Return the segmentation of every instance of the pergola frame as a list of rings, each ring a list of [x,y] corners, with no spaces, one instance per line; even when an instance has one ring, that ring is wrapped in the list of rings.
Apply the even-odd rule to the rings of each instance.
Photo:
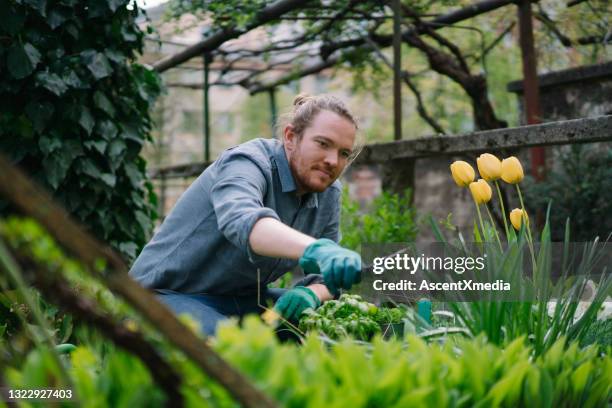
[[[524,99],[527,115],[527,124],[537,124],[540,120],[539,90],[532,21],[532,2],[528,0],[481,0],[469,6],[443,14],[427,20],[418,20],[421,24],[402,30],[400,23],[400,1],[390,0],[387,3],[394,15],[379,16],[380,19],[393,19],[393,36],[368,36],[325,46],[320,49],[321,61],[297,70],[291,70],[287,73],[269,81],[259,81],[252,79],[266,70],[276,69],[280,65],[288,66],[287,60],[280,64],[271,63],[265,68],[255,69],[239,80],[232,82],[223,81],[209,83],[208,74],[214,55],[226,55],[230,52],[219,49],[224,43],[260,26],[282,19],[289,13],[306,6],[309,1],[279,0],[261,10],[251,22],[243,30],[235,29],[220,29],[209,34],[203,40],[153,64],[154,69],[161,73],[198,56],[203,57],[204,77],[203,85],[174,83],[169,85],[194,89],[202,89],[204,94],[204,128],[205,162],[170,167],[169,171],[157,170],[152,173],[163,180],[173,177],[195,176],[210,160],[209,148],[210,142],[210,132],[208,94],[210,87],[220,85],[240,85],[253,94],[267,92],[270,97],[270,107],[273,122],[276,117],[276,107],[275,92],[278,87],[303,77],[314,74],[342,63],[342,57],[337,51],[342,49],[349,53],[368,52],[375,53],[393,70],[394,82],[394,141],[401,141],[401,81],[405,82],[417,96],[419,113],[435,129],[435,121],[430,121],[420,102],[420,98],[411,85],[409,74],[401,69],[401,44],[424,34],[431,35],[440,28],[450,26],[465,20],[516,3],[519,23],[519,42],[522,58],[524,93]],[[542,179],[545,159],[543,147],[531,148],[532,163],[531,167],[533,175],[538,179]],[[591,36],[587,39],[578,39],[573,42],[565,37],[570,43],[583,44],[609,40]],[[388,61],[380,50],[388,46],[393,46],[393,61]],[[240,57],[227,63],[225,68],[217,68],[224,72],[231,71]],[[338,18],[347,18],[347,10],[337,10],[334,16]],[[414,172],[402,166],[401,170],[409,176]],[[376,149],[376,145],[367,148]],[[174,171],[178,166],[181,171]]]

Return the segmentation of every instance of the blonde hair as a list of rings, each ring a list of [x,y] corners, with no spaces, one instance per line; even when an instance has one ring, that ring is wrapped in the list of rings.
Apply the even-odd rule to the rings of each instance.
[[[306,94],[299,94],[294,98],[292,109],[280,117],[277,126],[277,137],[282,141],[284,129],[287,125],[291,124],[296,135],[301,139],[306,128],[310,126],[318,113],[324,110],[332,112],[344,118],[353,124],[356,130],[359,130],[358,120],[350,111],[343,101],[336,97],[331,95],[321,95],[313,96]],[[361,147],[357,148],[358,142],[350,159],[351,162],[356,157],[361,150]]]

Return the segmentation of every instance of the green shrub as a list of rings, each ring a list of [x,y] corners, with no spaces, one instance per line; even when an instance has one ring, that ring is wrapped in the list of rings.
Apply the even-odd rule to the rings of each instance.
[[[3,1],[0,11],[0,150],[50,191],[74,217],[86,224],[94,235],[110,244],[129,257],[133,257],[146,241],[152,228],[154,196],[151,184],[145,182],[145,162],[139,155],[144,142],[150,138],[151,121],[149,111],[160,90],[158,74],[134,62],[138,52],[142,52],[144,34],[136,23],[137,7],[127,8],[128,0],[108,1],[65,0],[52,2],[42,1]]]
[[[413,242],[418,231],[416,224],[416,211],[410,204],[410,189],[402,195],[385,192],[373,200],[369,212],[361,214],[358,202],[350,199],[347,188],[343,189],[341,216],[341,245],[351,249],[358,250],[361,244],[368,243]]]
[[[563,241],[565,220],[569,218],[573,241],[589,241],[598,236],[604,241],[612,231],[612,148],[600,150],[579,144],[575,144],[561,151],[559,159],[560,168],[547,174],[547,180],[535,184],[532,178],[528,178],[525,190],[526,199],[525,203],[530,213],[534,214],[538,211],[545,211],[549,203],[552,202],[551,221],[551,233],[553,241]]]
[[[578,407],[605,407],[612,392],[612,358],[595,347],[580,350],[575,342],[567,346],[562,338],[545,353],[534,360],[522,337],[503,349],[486,342],[482,337],[444,345],[429,345],[417,337],[409,337],[406,343],[376,339],[370,346],[346,341],[329,346],[312,336],[302,346],[289,343],[279,344],[272,330],[253,317],[246,320],[243,330],[232,324],[224,325],[214,343],[216,350],[283,407],[404,407],[411,406],[434,407]],[[82,346],[70,355],[71,374],[79,396],[86,406],[128,406],[133,403],[139,406],[162,406],[161,397],[143,366],[133,356],[120,352],[112,353],[104,360]],[[218,385],[213,383],[180,354],[171,354],[185,379],[183,389],[187,406],[238,407]],[[53,360],[41,358],[41,350],[32,352],[24,366],[9,369],[6,376],[7,385],[23,388],[47,386],[58,375],[51,369]]]

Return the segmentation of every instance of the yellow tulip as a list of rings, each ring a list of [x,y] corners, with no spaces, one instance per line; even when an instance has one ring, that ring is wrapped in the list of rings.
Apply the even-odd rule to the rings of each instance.
[[[484,179],[480,179],[477,181],[469,184],[469,188],[476,203],[481,204],[486,203],[491,200],[492,194],[492,189]]]
[[[504,159],[501,164],[501,178],[506,182],[510,184],[518,184],[523,180],[524,176],[523,169],[521,163],[516,157],[512,156],[511,157]]]
[[[463,187],[467,187],[474,180],[475,176],[475,172],[471,165],[464,161],[454,161],[450,166],[451,173],[454,180],[458,186]]]
[[[516,208],[511,211],[509,216],[511,222],[513,226],[516,230],[520,230],[523,218],[524,219],[525,219],[528,226],[529,222],[529,219],[526,211],[523,210],[518,208]]]
[[[477,164],[478,170],[482,178],[487,181],[493,181],[498,180],[501,176],[502,169],[501,165],[501,161],[494,155],[489,153],[485,153],[480,155],[477,159]]]

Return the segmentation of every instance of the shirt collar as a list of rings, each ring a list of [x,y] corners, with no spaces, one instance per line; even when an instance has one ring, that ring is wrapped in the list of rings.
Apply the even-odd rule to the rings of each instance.
[[[281,184],[282,192],[286,193],[291,192],[295,192],[297,189],[294,177],[291,171],[283,144],[280,142],[275,151],[274,155],[277,165]],[[301,197],[302,199],[306,199],[305,204],[306,207],[318,207],[318,193],[308,193]]]
[[[283,143],[278,143],[277,147],[275,150],[274,155],[278,170],[281,183],[282,191],[283,193],[294,191],[297,189],[293,176],[291,172],[284,148]]]

